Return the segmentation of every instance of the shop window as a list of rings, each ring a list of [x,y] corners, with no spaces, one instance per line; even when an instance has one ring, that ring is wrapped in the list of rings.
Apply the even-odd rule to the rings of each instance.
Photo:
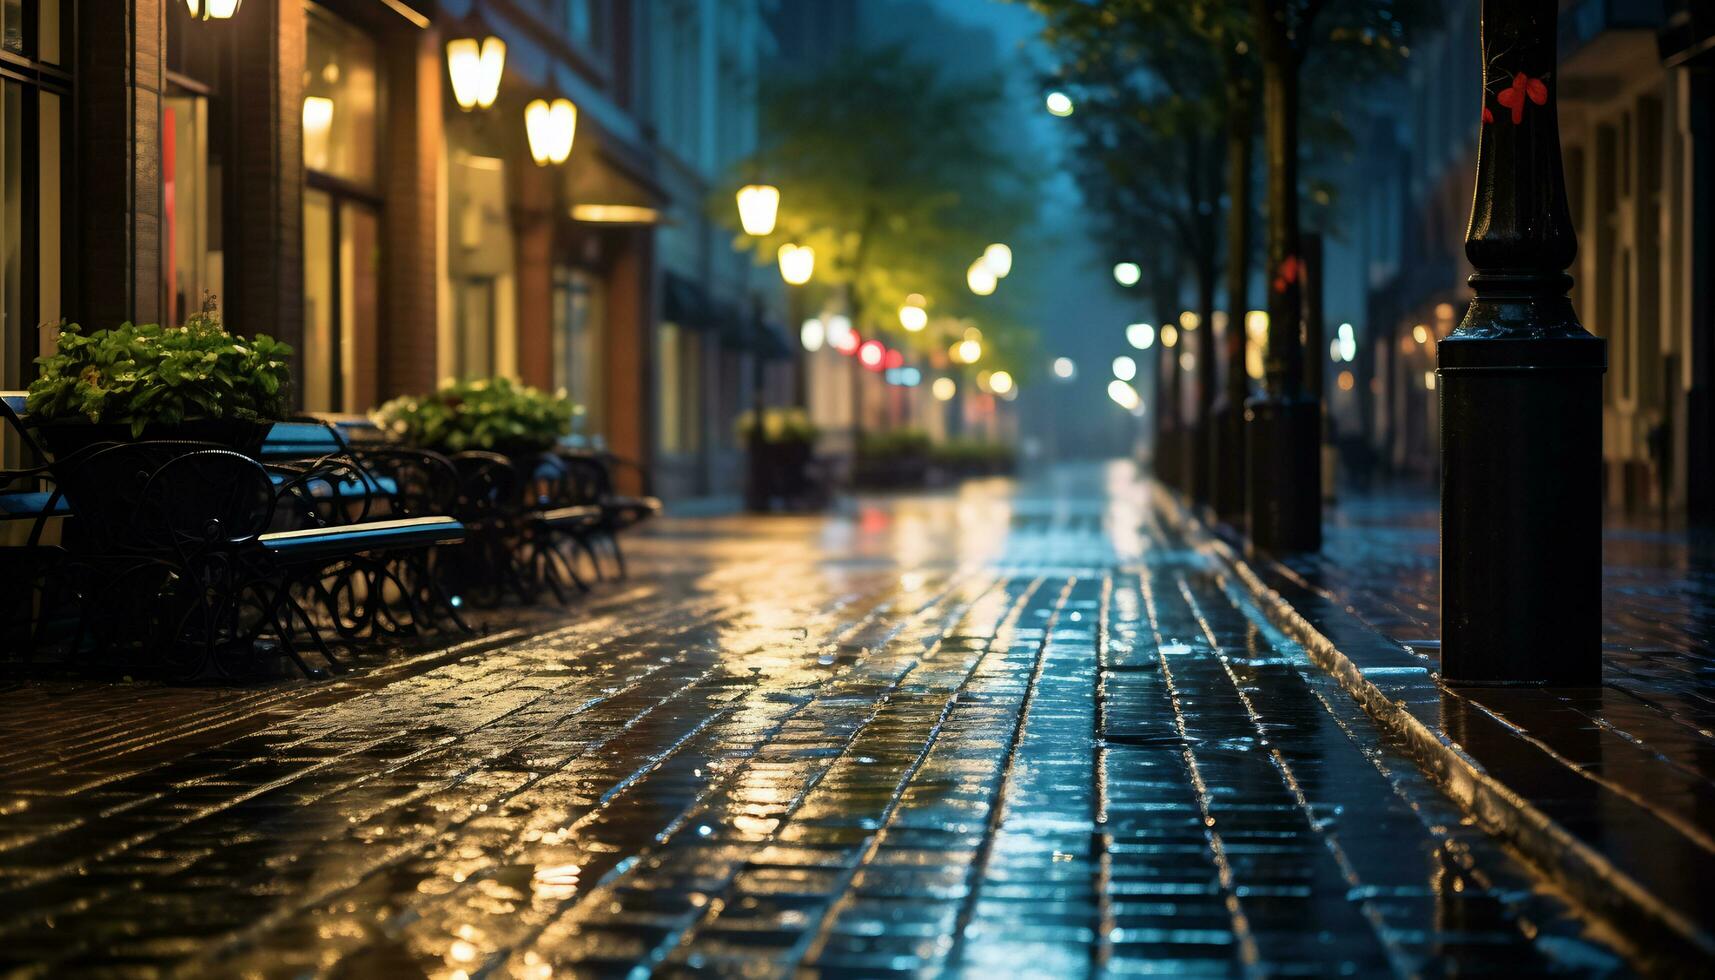
[[[701,445],[699,429],[700,377],[700,358],[699,339],[695,333],[670,322],[662,322],[658,328],[657,345],[658,438],[661,450],[668,453],[694,453]]]
[[[5,0],[0,3],[0,129],[0,389],[24,388],[34,376],[33,358],[52,347],[62,315],[63,185],[69,160],[65,142],[71,78],[58,67],[62,45],[58,0]],[[8,434],[0,431],[0,464],[17,465],[19,449]]]
[[[377,44],[369,35],[315,3],[306,4],[306,48],[302,118],[306,188],[304,200],[305,318],[301,365],[303,406],[310,411],[352,412],[366,410],[377,397],[377,335],[380,300],[381,238],[381,198],[377,188],[378,134],[382,128]]]
[[[574,406],[574,433],[583,436],[596,436],[604,433],[604,392],[602,362],[602,324],[605,317],[605,294],[602,281],[588,270],[560,266],[554,271],[553,332],[554,385],[567,393]]]
[[[160,156],[162,191],[162,320],[170,324],[179,324],[209,301],[218,305],[223,291],[224,259],[222,240],[223,184],[228,112],[221,95],[230,53],[229,45],[213,43],[183,3],[174,3],[167,11],[167,88],[162,101]]]
[[[479,378],[500,375],[516,377],[516,347],[515,260],[512,228],[507,206],[506,162],[498,156],[472,151],[471,146],[487,150],[485,136],[470,119],[449,124],[450,164],[448,171],[449,236],[447,262],[452,303],[442,343],[443,364],[450,377]]]

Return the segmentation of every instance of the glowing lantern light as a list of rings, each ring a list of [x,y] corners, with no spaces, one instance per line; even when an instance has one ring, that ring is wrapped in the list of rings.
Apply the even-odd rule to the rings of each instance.
[[[1115,403],[1128,410],[1134,410],[1141,405],[1141,399],[1134,387],[1124,380],[1115,379],[1109,383],[1107,390],[1109,396]]]
[[[801,327],[800,338],[802,345],[807,352],[813,353],[821,350],[827,339],[827,330],[821,318],[811,318],[804,321]]]
[[[879,341],[870,340],[863,343],[859,349],[858,356],[862,364],[870,370],[881,370],[884,359],[884,347]]]
[[[774,186],[752,184],[739,189],[736,196],[742,227],[746,234],[759,237],[771,234],[775,228],[780,198],[780,191]]]
[[[983,254],[983,261],[997,278],[1005,278],[1012,269],[1013,259],[1011,248],[1001,242],[988,245]]]
[[[330,158],[330,137],[335,108],[333,99],[311,96],[304,99],[303,109],[304,152],[306,165],[314,169],[323,170],[328,169]]]
[[[1129,287],[1136,285],[1141,280],[1141,268],[1137,263],[1129,262],[1122,262],[1115,265],[1113,269],[1113,275],[1116,282],[1122,286]]]
[[[535,99],[525,109],[526,132],[532,157],[538,166],[563,163],[568,159],[575,139],[577,110],[573,103],[565,99],[555,99],[552,103],[542,99]]]
[[[938,400],[944,402],[950,400],[957,394],[957,385],[952,378],[943,376],[936,379],[931,386],[932,395]]]
[[[1149,323],[1133,323],[1126,328],[1126,335],[1128,343],[1137,350],[1147,350],[1153,345],[1155,338],[1155,328]]]
[[[998,284],[998,280],[996,276],[983,259],[980,258],[973,262],[967,271],[967,285],[973,293],[979,296],[988,296],[994,292]]]
[[[920,305],[908,302],[899,309],[899,317],[901,325],[908,331],[915,332],[920,331],[927,325],[928,317],[926,310]]]
[[[1053,370],[1056,376],[1062,379],[1069,379],[1073,377],[1075,373],[1075,364],[1070,358],[1062,356],[1055,359],[1053,363]]]
[[[1164,324],[1161,328],[1159,335],[1162,343],[1164,347],[1171,348],[1176,345],[1178,337],[1178,330],[1171,324]]]
[[[205,21],[213,19],[229,19],[235,15],[241,4],[241,0],[186,0],[189,11],[192,18]]]
[[[815,255],[814,248],[807,246],[799,246],[792,243],[785,243],[776,252],[781,275],[784,281],[792,285],[802,285],[808,282],[813,275]]]
[[[1058,117],[1065,117],[1071,115],[1074,111],[1074,105],[1070,97],[1060,91],[1051,91],[1046,95],[1045,104],[1048,112]]]
[[[854,353],[859,345],[859,339],[847,316],[837,314],[826,319],[826,338],[830,346],[848,355]]]
[[[989,378],[988,386],[995,394],[1004,396],[1014,389],[1014,383],[1009,373],[1005,371],[994,371]]]
[[[488,108],[494,103],[505,64],[506,46],[501,39],[491,36],[480,41],[474,38],[462,38],[449,41],[446,48],[449,72],[456,100],[461,109],[468,111],[474,108]]]
[[[1114,359],[1112,363],[1113,374],[1117,379],[1129,382],[1137,376],[1138,369],[1135,360],[1131,357],[1122,355]]]

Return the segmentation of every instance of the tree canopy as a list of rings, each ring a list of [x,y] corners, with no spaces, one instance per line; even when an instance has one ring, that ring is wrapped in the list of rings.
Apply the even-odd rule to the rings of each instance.
[[[913,59],[898,48],[855,49],[810,71],[766,79],[760,93],[762,146],[738,167],[737,183],[767,182],[780,187],[781,204],[775,233],[756,243],[759,261],[772,261],[778,247],[789,242],[816,249],[813,289],[847,289],[858,329],[866,336],[887,336],[895,345],[942,351],[968,326],[977,325],[984,333],[985,366],[1020,367],[1031,338],[1015,318],[1012,281],[1004,281],[993,296],[977,297],[966,287],[965,272],[991,242],[1011,243],[1034,215],[1026,170],[1004,153],[994,135],[1002,92],[1000,80],[966,83],[949,80],[931,63]],[[901,328],[896,312],[912,293],[927,298],[930,329],[909,334]],[[730,196],[721,205],[723,214],[731,214]]]

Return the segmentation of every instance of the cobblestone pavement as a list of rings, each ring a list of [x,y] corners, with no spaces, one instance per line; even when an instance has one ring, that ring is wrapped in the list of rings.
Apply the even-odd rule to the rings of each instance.
[[[485,649],[404,659],[344,681],[224,692],[60,683],[17,686],[0,724],[0,965],[19,974],[515,977],[712,974],[1071,976],[1169,972],[1210,975],[1627,972],[1605,935],[1465,822],[1216,568],[1158,523],[1130,469],[1080,468],[1027,484],[974,483],[958,494],[863,501],[832,518],[669,518],[635,544],[637,578],[560,623]]]
[[[1553,759],[1651,818],[1628,822],[1640,850],[1665,852],[1665,831],[1689,858],[1708,861],[1715,852],[1709,814],[1715,813],[1715,529],[1663,530],[1647,521],[1612,521],[1604,534],[1604,685],[1598,692],[1464,690],[1457,695],[1551,755]],[[1345,604],[1381,632],[1415,652],[1432,669],[1438,661],[1438,512],[1436,499],[1429,493],[1390,493],[1346,498],[1328,514],[1323,553],[1286,562],[1306,583]],[[1592,834],[1610,851],[1629,834],[1616,820]],[[1520,790],[1534,800],[1540,781],[1521,777]]]

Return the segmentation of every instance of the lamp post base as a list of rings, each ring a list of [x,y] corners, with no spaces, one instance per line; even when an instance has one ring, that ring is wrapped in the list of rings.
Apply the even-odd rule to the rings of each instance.
[[[1216,405],[1213,414],[1214,435],[1213,452],[1209,465],[1210,502],[1218,519],[1242,527],[1246,517],[1245,420],[1242,405],[1222,401]]]
[[[1438,380],[1441,447],[1441,675],[1451,684],[1589,686],[1601,683],[1602,464],[1602,379],[1606,358],[1606,341],[1580,333],[1520,339],[1454,335],[1440,341]]]
[[[1249,465],[1246,486],[1246,503],[1250,546],[1263,552],[1279,554],[1320,550],[1321,544],[1320,411],[1317,401],[1302,395],[1265,397],[1248,401],[1245,412],[1246,451]]]

